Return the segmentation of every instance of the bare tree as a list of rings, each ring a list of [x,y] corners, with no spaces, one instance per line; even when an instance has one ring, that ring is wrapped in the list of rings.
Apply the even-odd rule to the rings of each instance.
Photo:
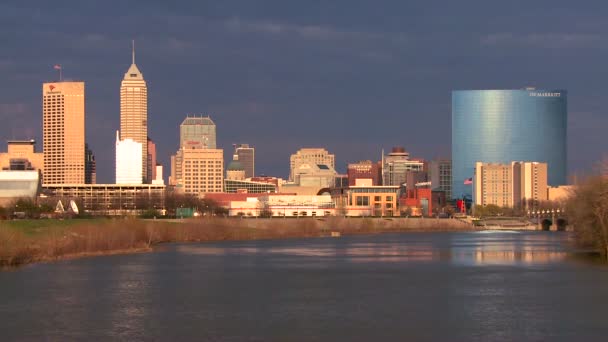
[[[576,241],[580,246],[597,249],[608,258],[608,179],[602,171],[608,171],[608,160],[605,159],[600,165],[600,174],[589,177],[576,186],[575,190],[566,203],[566,211],[568,220],[574,230]]]

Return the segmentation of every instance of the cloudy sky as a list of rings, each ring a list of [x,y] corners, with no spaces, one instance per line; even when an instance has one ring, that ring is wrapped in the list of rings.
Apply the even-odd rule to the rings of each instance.
[[[256,173],[287,177],[289,166],[289,155],[301,147],[325,147],[336,155],[338,171],[345,171],[346,162],[380,158],[380,149],[402,144],[414,156],[430,159],[450,156],[451,89],[519,88],[530,86],[541,88],[563,88],[569,90],[569,171],[573,172],[591,167],[606,152],[608,121],[605,110],[608,66],[608,4],[604,1],[452,1],[358,0],[256,1],[249,0],[131,1],[1,1],[0,6],[0,75],[3,85],[0,94],[0,139],[36,138],[41,148],[41,82],[55,80],[54,64],[63,64],[65,78],[86,81],[87,139],[98,160],[98,182],[113,182],[115,132],[119,127],[119,84],[130,63],[130,39],[136,39],[137,63],[149,86],[149,135],[157,142],[160,160],[168,173],[169,157],[178,148],[178,126],[186,114],[209,114],[217,125],[218,145],[228,153],[233,143],[250,143],[256,148]]]

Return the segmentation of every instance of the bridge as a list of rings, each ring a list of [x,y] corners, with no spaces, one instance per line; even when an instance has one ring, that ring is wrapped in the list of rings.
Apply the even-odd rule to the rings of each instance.
[[[528,210],[527,213],[528,220],[535,223],[537,226],[537,230],[554,231],[565,231],[568,225],[567,220],[565,217],[565,210],[561,208],[556,209],[538,209]]]

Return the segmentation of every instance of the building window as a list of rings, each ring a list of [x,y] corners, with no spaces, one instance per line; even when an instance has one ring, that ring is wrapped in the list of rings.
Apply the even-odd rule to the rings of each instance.
[[[356,198],[356,205],[359,206],[368,206],[369,204],[369,196],[359,196],[357,197]]]

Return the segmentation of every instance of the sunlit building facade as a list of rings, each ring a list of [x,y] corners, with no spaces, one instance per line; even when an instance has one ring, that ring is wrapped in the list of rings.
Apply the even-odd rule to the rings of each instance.
[[[452,198],[459,198],[472,195],[471,186],[463,184],[465,180],[472,177],[476,162],[493,163],[509,163],[515,160],[527,160],[548,163],[548,182],[552,185],[566,184],[567,140],[567,90],[546,90],[527,88],[519,90],[474,90],[452,91]]]
[[[139,183],[148,179],[148,134],[147,119],[148,115],[147,106],[147,85],[142,74],[135,63],[135,54],[133,49],[132,62],[121,83],[120,92],[120,140],[131,139],[140,144],[142,149],[141,157],[142,179]]]
[[[299,170],[301,170],[301,165],[305,164],[314,165],[327,165],[330,169],[335,169],[335,155],[330,153],[323,148],[302,148],[295,153],[291,155],[290,160],[290,181],[296,181]]]
[[[64,81],[52,83],[44,83],[42,87],[43,103],[43,137],[44,173],[43,180],[44,184],[80,184],[85,183],[85,82],[70,82]]]
[[[141,165],[142,161],[141,155],[142,151],[142,144],[131,139],[126,139],[120,140],[118,131],[116,137],[116,184],[142,184],[142,169]]]

